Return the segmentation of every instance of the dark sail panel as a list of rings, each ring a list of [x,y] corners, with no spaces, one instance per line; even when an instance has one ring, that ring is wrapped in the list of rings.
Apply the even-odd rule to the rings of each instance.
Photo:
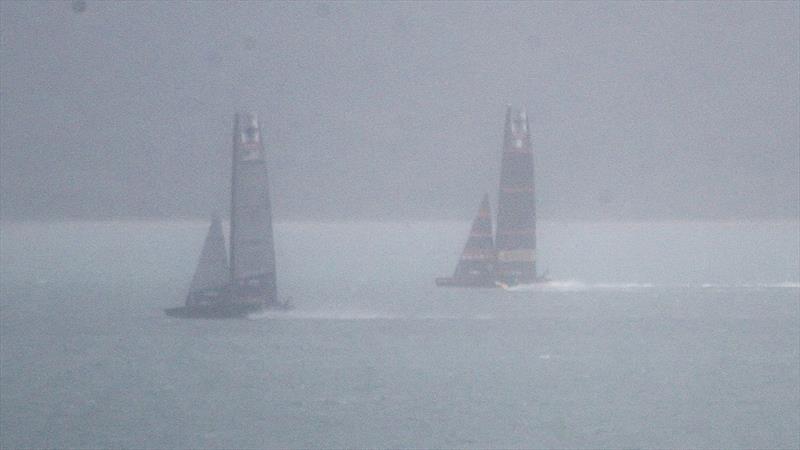
[[[203,305],[219,301],[229,282],[230,275],[224,235],[219,217],[215,215],[212,220],[189,291],[186,301],[187,306]]]
[[[456,286],[489,287],[494,286],[494,279],[495,251],[492,230],[492,221],[488,193],[483,198],[477,214],[472,223],[470,233],[452,278],[440,278],[436,280],[438,286]]]
[[[533,152],[529,125],[526,111],[513,109],[509,106],[507,110],[505,128],[501,170],[498,210],[496,243],[497,255],[496,273],[498,279],[507,282],[530,283],[537,281],[535,256],[536,244],[536,229]]]
[[[476,277],[493,281],[495,257],[491,212],[489,202],[488,193],[483,198],[477,214],[473,221],[469,237],[467,241],[454,274],[454,278]]]
[[[234,128],[231,221],[231,280],[232,298],[234,302],[253,304],[268,307],[277,304],[276,274],[273,235],[266,157],[257,117],[252,114],[237,114]]]

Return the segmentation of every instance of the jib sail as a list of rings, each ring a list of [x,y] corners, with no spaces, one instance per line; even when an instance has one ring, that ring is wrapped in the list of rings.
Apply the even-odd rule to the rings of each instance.
[[[492,281],[494,273],[495,255],[490,204],[488,194],[485,194],[480,205],[478,212],[472,223],[470,233],[453,276],[454,279],[478,278]]]
[[[212,219],[196,269],[190,287],[186,302],[187,306],[191,306],[206,303],[219,296],[228,284],[230,274],[226,249],[225,239],[219,217],[215,215]]]

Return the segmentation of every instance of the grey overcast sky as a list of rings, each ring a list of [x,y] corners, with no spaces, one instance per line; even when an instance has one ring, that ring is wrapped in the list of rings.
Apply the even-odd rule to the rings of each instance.
[[[493,2],[447,3],[109,2],[87,1],[84,12],[69,2],[5,1],[0,2],[0,210],[3,218],[130,217],[206,216],[211,210],[227,211],[231,121],[236,109],[259,112],[271,162],[272,197],[277,219],[368,219],[471,218],[483,192],[490,192],[495,205],[505,104],[528,107],[536,152],[539,216],[548,219],[737,219],[797,217],[800,207],[800,2]]]

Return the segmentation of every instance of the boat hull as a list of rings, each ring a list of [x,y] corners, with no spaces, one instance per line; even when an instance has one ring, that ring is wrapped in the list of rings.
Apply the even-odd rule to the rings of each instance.
[[[529,285],[530,284],[545,284],[553,280],[545,276],[540,276],[529,282],[519,283],[513,280],[509,280],[505,281],[492,278],[466,278],[448,277],[436,278],[435,282],[438,287],[482,288],[499,288],[508,289],[521,284]]]
[[[169,308],[164,310],[167,316],[186,319],[240,319],[247,318],[249,315],[265,311],[287,311],[294,308],[289,301],[266,306],[259,304],[226,302],[222,303],[185,306]]]
[[[164,310],[167,315],[171,317],[190,319],[221,319],[246,318],[248,314],[254,313],[264,309],[253,305],[239,304],[225,304],[223,305],[201,305],[185,306],[170,308]]]
[[[445,277],[443,278],[436,278],[435,282],[438,287],[453,287],[476,288],[498,288],[493,279],[477,278],[461,278]]]

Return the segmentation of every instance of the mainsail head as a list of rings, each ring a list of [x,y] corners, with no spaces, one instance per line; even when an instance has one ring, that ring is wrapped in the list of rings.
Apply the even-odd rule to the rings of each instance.
[[[220,297],[221,293],[229,283],[229,271],[225,240],[220,219],[215,213],[212,219],[196,269],[190,287],[186,302],[187,306],[197,305]]]
[[[520,283],[532,282],[537,279],[535,263],[536,231],[534,176],[534,164],[530,128],[526,111],[509,106],[506,115],[504,142],[502,158],[499,196],[496,240],[497,256],[496,272],[499,279],[504,280],[512,279]]]
[[[490,281],[494,274],[494,267],[496,256],[493,239],[491,211],[488,194],[485,194],[483,198],[478,211],[472,223],[470,233],[453,276],[454,280],[474,278]]]
[[[231,240],[231,275],[232,301],[267,306],[277,304],[276,275],[272,220],[266,156],[258,119],[255,114],[237,114],[235,118],[233,146],[232,169]]]

